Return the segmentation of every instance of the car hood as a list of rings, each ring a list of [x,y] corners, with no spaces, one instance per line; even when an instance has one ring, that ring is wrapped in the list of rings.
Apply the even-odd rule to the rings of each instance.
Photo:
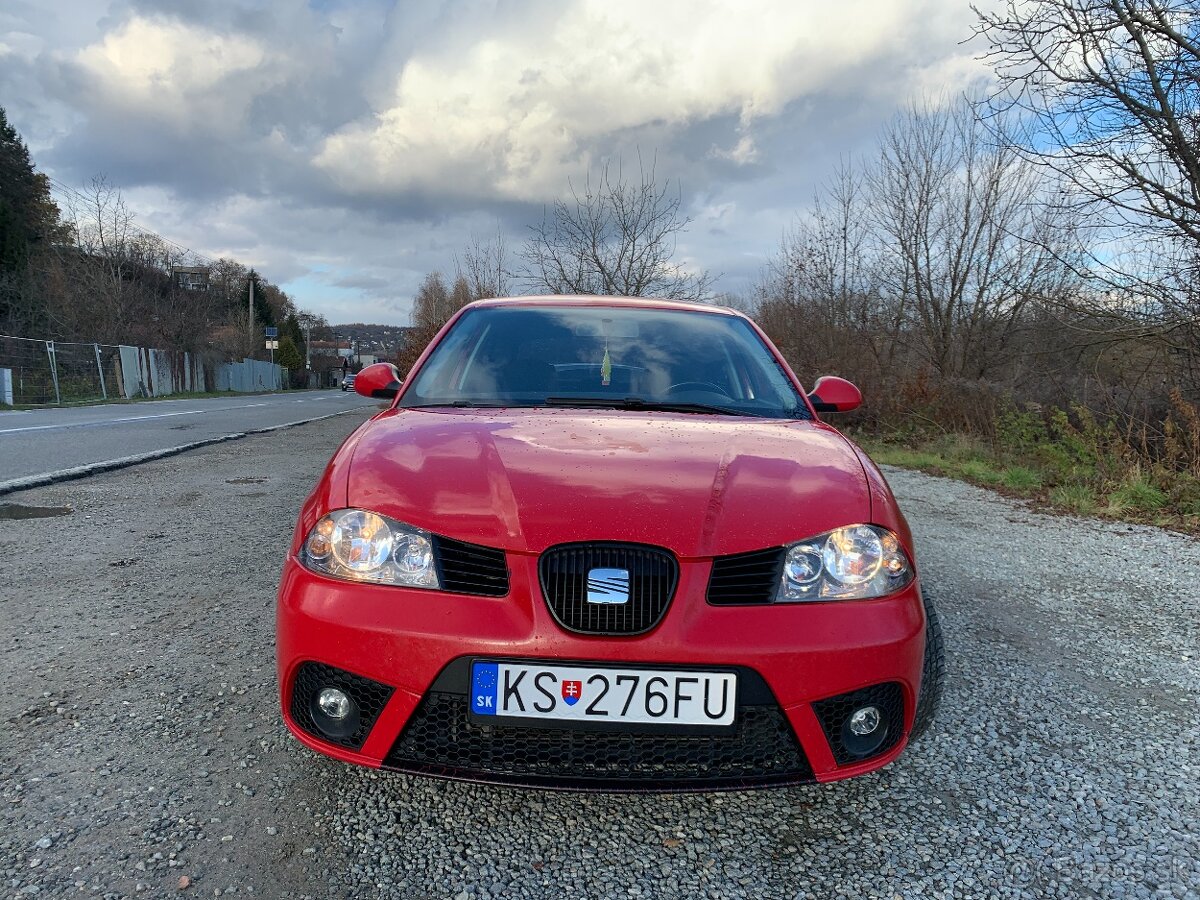
[[[870,496],[864,471],[850,444],[838,432],[820,423],[670,413],[563,409],[486,410],[396,409],[380,415],[365,428],[355,446],[349,472],[347,504],[372,510],[455,539],[516,551],[540,552],[552,544],[579,541],[624,541],[664,546],[682,557],[702,557],[780,546],[849,523],[871,521]]]

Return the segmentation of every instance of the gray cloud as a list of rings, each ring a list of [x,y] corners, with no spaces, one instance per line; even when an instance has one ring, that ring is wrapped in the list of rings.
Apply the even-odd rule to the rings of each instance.
[[[655,159],[658,176],[678,180],[695,223],[678,248],[689,264],[724,273],[721,289],[747,288],[783,231],[841,155],[869,152],[882,120],[913,95],[956,93],[982,72],[959,42],[970,33],[971,12],[958,0],[849,0],[840,4],[725,3],[669,0],[651,5],[625,0],[400,3],[381,0],[268,0],[215,4],[191,0],[116,0],[100,10],[81,0],[36,5],[18,0],[0,12],[0,86],[39,166],[61,181],[80,186],[98,172],[125,188],[142,224],[203,253],[235,255],[291,290],[302,305],[335,318],[404,322],[414,290],[428,270],[448,268],[472,235],[502,231],[515,248],[546,204],[604,160]]]

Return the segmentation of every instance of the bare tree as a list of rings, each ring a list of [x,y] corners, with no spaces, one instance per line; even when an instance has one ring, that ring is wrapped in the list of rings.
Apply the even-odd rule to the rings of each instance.
[[[397,359],[397,364],[403,372],[407,372],[428,343],[451,317],[464,305],[473,299],[467,278],[460,274],[456,279],[452,289],[448,290],[441,272],[434,272],[427,275],[420,286],[415,297],[412,316],[413,328]]]
[[[1192,0],[1008,0],[1003,10],[994,14],[977,9],[979,34],[990,44],[985,56],[999,76],[1001,89],[990,101],[992,111],[1020,110],[1026,125],[1015,144],[1027,158],[1055,169],[1074,188],[1091,211],[1127,224],[1157,224],[1169,234],[1200,243],[1200,10]]]
[[[1055,171],[1064,184],[1055,201],[1087,224],[1087,245],[1081,247],[1094,294],[1068,312],[1080,345],[1132,349],[1151,341],[1164,364],[1156,380],[1161,383],[1181,381],[1188,397],[1200,397],[1200,147],[1200,9],[1195,0],[1009,0],[999,13],[978,12],[978,33],[990,46],[985,56],[1000,77],[1000,89],[986,105],[990,114],[1014,109],[1022,113],[1023,131],[1006,136],[1025,158]]]
[[[657,182],[653,166],[647,171],[640,163],[637,180],[627,179],[619,164],[615,170],[606,163],[595,177],[589,172],[581,191],[571,185],[571,199],[555,201],[538,225],[531,226],[531,235],[519,254],[522,263],[519,273],[532,291],[552,293],[650,296],[693,301],[708,299],[713,279],[706,271],[692,272],[674,260],[679,237],[692,221],[683,211],[680,188]]]
[[[82,193],[73,194],[67,205],[67,220],[76,246],[62,253],[63,291],[54,295],[49,313],[57,333],[88,335],[94,340],[110,341],[149,340],[155,336],[155,299],[166,288],[167,272],[176,251],[156,236],[138,228],[120,190],[99,175]]]
[[[434,272],[427,275],[418,289],[414,302],[412,317],[414,328],[436,332],[450,317],[454,311],[443,275],[439,272]]]
[[[944,106],[918,105],[899,115],[885,131],[880,155],[870,174],[872,223],[883,243],[880,292],[894,307],[921,357],[940,375],[983,379],[1007,362],[1027,304],[1059,298],[1068,288],[1071,271],[1063,264],[1070,227],[1063,212],[1040,201],[1044,187],[1038,171],[1010,148],[992,146],[967,100]]]
[[[467,278],[462,274],[458,274],[451,288],[449,299],[449,305],[451,314],[476,299]]]
[[[1062,262],[1059,244],[1069,232],[1060,212],[1039,202],[1043,189],[1041,173],[1009,149],[992,146],[966,100],[946,105],[920,104],[900,114],[885,128],[877,158],[860,165],[843,164],[786,236],[759,284],[757,316],[805,380],[832,371],[852,377],[875,397],[869,415],[911,422],[922,404],[937,408],[940,421],[980,429],[992,426],[998,390],[1017,388],[1028,371],[1027,352],[1038,341],[1048,303],[1058,302],[1073,283],[1071,269]]]
[[[494,236],[485,242],[473,234],[469,246],[465,249],[461,263],[456,260],[456,268],[461,276],[466,277],[472,300],[508,296],[510,292],[510,277],[506,243],[502,233],[498,227]]]
[[[802,216],[784,237],[777,254],[771,259],[759,287],[759,316],[806,378],[834,369],[862,380],[870,380],[864,362],[873,361],[876,369],[886,368],[895,351],[900,305],[895,311],[885,310],[880,297],[880,251],[869,213],[868,183],[861,167],[845,162],[839,166],[829,184],[815,197],[811,211]],[[871,360],[863,359],[863,351],[868,350]]]

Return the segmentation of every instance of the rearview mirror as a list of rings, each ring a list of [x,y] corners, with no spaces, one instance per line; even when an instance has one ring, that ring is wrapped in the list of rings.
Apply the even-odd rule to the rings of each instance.
[[[862,394],[854,384],[842,378],[834,376],[822,376],[817,380],[808,396],[816,412],[847,412],[858,408],[862,402]]]
[[[390,363],[375,363],[364,368],[357,374],[353,387],[358,394],[373,399],[385,399],[389,400],[395,398],[402,384],[402,380],[396,367]]]

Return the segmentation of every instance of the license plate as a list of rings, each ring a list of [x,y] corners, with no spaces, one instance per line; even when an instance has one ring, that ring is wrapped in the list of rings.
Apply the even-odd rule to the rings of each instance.
[[[491,716],[498,719],[565,720],[576,722],[714,726],[728,726],[734,723],[736,699],[736,674],[692,671],[527,664],[477,661],[472,664],[471,712],[477,716]]]

